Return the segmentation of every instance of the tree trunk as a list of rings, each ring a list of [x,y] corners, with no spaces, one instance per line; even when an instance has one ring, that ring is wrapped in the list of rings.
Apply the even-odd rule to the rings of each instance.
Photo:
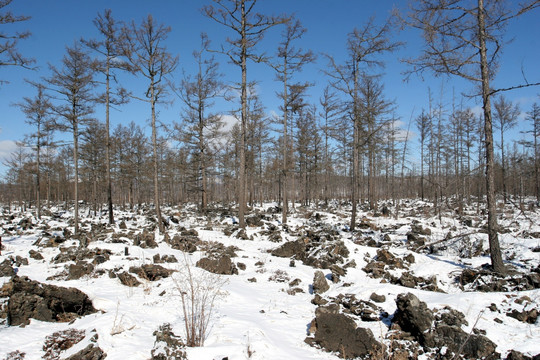
[[[161,215],[160,205],[159,182],[159,169],[158,160],[157,137],[156,121],[155,106],[155,93],[154,82],[152,78],[151,91],[151,106],[152,128],[153,159],[154,165],[154,172],[153,176],[154,180],[154,200],[155,204],[158,227],[160,233],[164,235],[164,227]]]
[[[490,99],[490,90],[488,65],[486,44],[485,19],[483,0],[478,0],[478,31],[480,50],[480,60],[482,83],[482,94],[484,118],[486,157],[486,185],[488,216],[488,233],[490,249],[490,254],[493,270],[499,273],[506,273],[506,269],[503,262],[498,237],[498,232],[494,178],[494,155],[491,108]]]
[[[76,121],[74,124],[73,130],[74,150],[73,148],[74,166],[74,222],[75,220],[74,229],[74,233],[77,234],[78,232],[79,215],[78,200],[78,178],[79,180],[78,171],[78,125]]]
[[[107,61],[106,76],[106,182],[107,190],[108,216],[108,220],[110,225],[114,224],[114,219],[112,197],[112,184],[111,180],[110,157],[110,150],[111,146],[109,130],[110,124],[109,116],[110,112],[110,84],[109,63],[110,59],[108,57]]]
[[[241,36],[242,40],[241,53],[241,70],[242,74],[241,87],[241,130],[239,155],[238,204],[238,215],[240,228],[245,229],[245,224],[244,215],[246,206],[245,201],[246,180],[245,171],[245,151],[247,119],[247,53],[246,30],[246,16],[245,1],[241,1]]]

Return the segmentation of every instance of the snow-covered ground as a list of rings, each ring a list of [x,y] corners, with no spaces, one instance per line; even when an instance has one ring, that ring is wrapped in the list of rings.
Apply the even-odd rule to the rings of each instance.
[[[349,208],[336,205],[326,208],[298,208],[290,215],[287,232],[279,224],[280,215],[270,212],[272,204],[258,210],[264,215],[261,226],[250,226],[245,230],[250,240],[238,239],[233,216],[218,216],[208,219],[188,209],[165,208],[163,213],[178,219],[178,223],[171,222],[167,231],[170,239],[183,228],[196,230],[201,241],[220,243],[238,248],[232,262],[246,265],[235,275],[209,275],[218,278],[221,286],[204,346],[185,349],[189,359],[338,359],[337,355],[312,347],[304,342],[317,307],[310,302],[314,296],[312,287],[315,271],[320,270],[330,279],[331,271],[327,269],[316,269],[297,260],[291,267],[291,259],[274,256],[269,253],[287,241],[301,240],[309,229],[334,229],[350,251],[345,263],[354,260],[357,266],[347,268],[347,273],[335,283],[329,281],[330,290],[321,295],[328,299],[343,294],[354,294],[357,299],[369,300],[372,293],[385,296],[385,302],[376,304],[391,316],[396,310],[395,300],[398,294],[412,292],[432,310],[448,306],[463,313],[469,324],[462,328],[469,333],[473,327],[485,331],[485,335],[495,343],[503,358],[512,349],[531,356],[540,353],[540,324],[522,322],[506,315],[504,311],[539,308],[540,289],[523,291],[493,292],[467,291],[455,280],[464,268],[476,268],[489,262],[487,235],[480,230],[485,219],[471,211],[472,226],[467,226],[455,214],[443,212],[441,217],[414,210],[430,205],[416,201],[402,206],[399,216],[377,216],[367,211],[358,217],[371,227],[352,232],[347,231]],[[15,266],[18,276],[25,276],[43,283],[76,288],[87,294],[98,312],[69,322],[50,323],[33,319],[25,327],[0,325],[0,360],[17,350],[26,354],[25,359],[40,359],[44,355],[43,346],[48,336],[55,332],[70,329],[85,330],[86,335],[97,333],[97,344],[107,355],[107,359],[150,359],[155,340],[154,332],[164,323],[169,323],[177,335],[184,335],[184,321],[179,286],[188,265],[195,273],[200,270],[193,265],[206,254],[201,249],[190,254],[174,249],[156,232],[157,248],[145,248],[111,240],[113,233],[136,234],[153,227],[148,213],[116,211],[117,224],[89,241],[88,248],[108,249],[112,253],[108,261],[96,265],[92,273],[76,280],[65,280],[65,276],[59,276],[71,262],[54,263],[53,259],[66,247],[79,245],[79,241],[70,239],[56,246],[42,246],[51,238],[62,235],[63,228],[74,229],[70,224],[70,213],[54,209],[39,222],[31,213],[13,213],[13,218],[5,211],[1,219],[3,248],[0,260],[19,257],[28,259],[28,265]],[[509,265],[525,273],[540,267],[540,213],[510,209],[502,213],[499,221],[505,233],[500,235],[503,256]],[[426,278],[436,275],[439,292],[410,288],[369,276],[363,268],[376,257],[385,233],[388,237],[382,247],[400,259],[412,253],[415,260],[407,268],[414,276]],[[431,234],[423,236],[428,243],[444,239],[448,235],[469,234],[469,242],[482,241],[484,251],[478,256],[463,259],[464,242],[456,238],[448,240],[448,246],[435,252],[413,251],[406,240],[413,223],[430,229]],[[159,264],[174,271],[170,277],[154,281],[138,279],[143,283],[136,288],[122,285],[119,279],[110,277],[108,273],[127,271],[130,267],[152,264],[155,254],[175,256],[179,262]],[[371,329],[377,341],[386,342],[389,329],[385,321],[359,322],[359,326]],[[81,228],[90,233],[91,224],[106,223],[106,217],[84,217]],[[265,231],[273,225],[281,232],[282,242],[272,242]],[[64,358],[84,348],[89,342],[83,341],[60,354]],[[34,226],[25,230],[19,225],[23,219],[30,219]],[[43,261],[29,257],[30,249],[42,254]],[[292,293],[289,283],[296,279],[300,290]],[[395,268],[387,271],[397,277],[406,270]],[[369,237],[378,242],[378,246],[368,246],[365,240]],[[530,301],[519,304],[513,300],[527,296]],[[1,277],[0,285],[9,283],[10,277]],[[500,311],[489,311],[490,304],[495,304]],[[223,229],[233,228],[232,235],[225,235]],[[128,229],[119,229],[122,221]],[[124,254],[126,246],[130,255]]]

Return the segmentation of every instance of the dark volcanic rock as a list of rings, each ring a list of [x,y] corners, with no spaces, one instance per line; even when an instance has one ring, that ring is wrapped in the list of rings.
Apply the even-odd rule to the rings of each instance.
[[[0,264],[0,277],[10,277],[15,275],[16,273],[12,266],[12,262],[10,259],[6,259],[1,263]]]
[[[231,258],[225,255],[217,258],[203,258],[196,262],[196,266],[206,270],[215,274],[224,275],[229,275],[238,274],[238,270],[234,263],[232,263]]]
[[[129,272],[137,274],[140,277],[151,281],[155,281],[170,276],[173,271],[165,268],[163,266],[152,264],[145,264],[140,267],[130,267]]]
[[[394,315],[393,322],[398,324],[402,330],[410,333],[422,343],[425,335],[424,332],[430,329],[434,318],[432,311],[427,306],[425,302],[421,302],[416,296],[410,293],[398,295],[396,301],[397,309]]]
[[[100,360],[105,359],[107,355],[106,354],[102,349],[98,347],[93,344],[88,345],[88,346],[76,353],[65,359],[68,360]]]
[[[305,341],[311,345],[316,344],[320,346],[327,351],[332,352],[338,352],[344,358],[349,358],[364,357],[379,354],[383,351],[383,346],[375,340],[371,330],[358,327],[353,319],[346,315],[338,313],[338,306],[321,307],[317,308],[316,313],[316,317],[312,323],[312,327],[311,332],[316,332],[313,338],[308,337]]]
[[[500,355],[495,352],[496,346],[493,342],[486,337],[482,335],[471,334],[464,331],[460,326],[466,323],[464,315],[456,310],[448,308],[443,309],[442,313],[435,316],[425,303],[420,301],[416,296],[409,293],[397,295],[396,303],[398,308],[393,318],[393,322],[399,325],[402,330],[410,333],[423,347],[428,349],[447,348],[447,356],[451,353],[460,355],[467,359],[498,359]]]
[[[126,286],[131,287],[136,287],[140,285],[141,284],[137,279],[136,277],[124,271],[124,272],[118,274],[117,276],[121,283]]]
[[[329,286],[327,281],[322,271],[321,272],[320,270],[315,272],[314,276],[313,285],[313,292],[316,294],[321,294],[329,290]]]
[[[88,296],[79,290],[74,288],[67,288],[44,284],[31,280],[26,277],[16,277],[11,280],[11,287],[8,305],[8,324],[15,326],[28,324],[31,317],[37,320],[52,322],[63,321],[69,321],[78,316],[84,316],[96,312]]]
[[[158,330],[152,334],[156,337],[154,347],[151,352],[151,360],[165,360],[174,359],[176,360],[187,359],[187,355],[185,351],[186,346],[181,337],[176,335],[172,330],[170,324],[167,323],[160,326]]]
[[[277,248],[272,251],[271,254],[278,257],[285,257],[283,258],[293,257],[297,259],[304,259],[305,246],[304,242],[300,240],[292,241],[288,242]]]
[[[74,280],[79,279],[84,276],[92,273],[95,267],[91,264],[87,263],[83,261],[80,261],[75,264],[71,264],[67,267],[68,273],[67,281],[68,280]]]

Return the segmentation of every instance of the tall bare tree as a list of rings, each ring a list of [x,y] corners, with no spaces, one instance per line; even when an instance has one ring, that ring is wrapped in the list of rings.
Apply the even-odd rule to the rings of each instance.
[[[257,53],[255,48],[269,28],[284,23],[287,19],[283,17],[269,16],[259,13],[254,10],[257,0],[213,0],[214,5],[204,6],[202,10],[207,17],[228,28],[235,34],[237,38],[227,38],[228,49],[222,46],[219,52],[229,57],[230,61],[241,69],[241,79],[239,88],[241,93],[241,118],[239,151],[238,204],[239,227],[245,228],[244,216],[246,204],[246,158],[245,149],[248,111],[247,106],[248,85],[247,76],[247,60],[262,62],[265,58],[264,54]]]
[[[193,52],[193,56],[197,65],[197,72],[194,76],[186,75],[178,88],[173,86],[173,91],[182,101],[186,107],[182,115],[183,124],[178,124],[176,128],[180,135],[181,140],[186,143],[194,158],[196,191],[200,194],[200,209],[203,213],[207,210],[208,198],[208,174],[210,163],[222,129],[224,125],[221,115],[208,112],[214,104],[214,99],[223,95],[224,85],[221,80],[222,74],[219,73],[219,65],[215,60],[214,56],[208,56],[208,48],[210,43],[206,34],[201,34],[201,49]]]
[[[152,15],[148,15],[139,26],[133,22],[127,27],[123,28],[123,33],[126,40],[124,49],[134,72],[142,76],[147,79],[149,83],[145,93],[145,99],[137,98],[149,103],[151,108],[151,121],[153,154],[154,176],[154,201],[158,226],[160,233],[164,233],[164,225],[161,214],[160,203],[159,170],[156,116],[156,105],[166,93],[166,87],[165,78],[169,75],[176,69],[178,62],[178,57],[173,56],[167,49],[164,43],[170,33],[171,28],[155,22]]]
[[[355,28],[348,36],[347,42],[348,60],[344,65],[336,63],[333,57],[327,55],[330,70],[325,72],[330,76],[333,87],[342,92],[349,98],[350,108],[350,118],[353,125],[352,158],[352,192],[351,196],[352,210],[350,227],[353,231],[356,225],[357,205],[358,198],[359,172],[360,131],[361,123],[360,84],[361,76],[368,68],[379,67],[385,65],[378,57],[384,53],[392,52],[403,44],[391,39],[391,33],[393,29],[393,21],[389,19],[379,26],[375,24],[375,18],[371,18],[361,29]]]
[[[49,65],[52,74],[46,80],[51,90],[57,94],[56,98],[58,102],[53,103],[52,110],[58,117],[57,121],[55,125],[62,131],[68,131],[72,133],[73,137],[74,191],[75,233],[78,233],[79,223],[79,201],[78,184],[79,176],[78,171],[79,167],[78,152],[79,148],[78,144],[80,132],[83,126],[90,121],[90,115],[93,114],[93,105],[95,102],[95,97],[92,92],[95,87],[94,78],[96,63],[91,59],[87,53],[82,50],[80,44],[76,44],[72,47],[68,47],[65,55],[62,60],[62,69]]]
[[[269,65],[276,71],[276,80],[282,82],[283,86],[283,90],[278,93],[283,102],[281,106],[283,114],[283,130],[282,153],[283,160],[282,169],[282,223],[287,224],[288,200],[288,183],[287,179],[289,166],[287,157],[288,149],[288,135],[287,130],[288,126],[288,117],[293,99],[289,96],[289,86],[300,87],[308,87],[309,83],[298,83],[290,84],[291,78],[296,72],[300,72],[305,65],[315,60],[315,56],[311,50],[304,50],[294,46],[293,42],[300,39],[307,30],[301,24],[299,20],[292,18],[286,23],[286,28],[282,33],[282,40],[277,51],[277,56],[279,60]]]
[[[112,196],[111,165],[110,113],[110,107],[126,103],[128,99],[126,90],[119,86],[114,90],[112,84],[117,83],[117,79],[114,73],[114,69],[131,70],[126,62],[121,60],[124,53],[122,43],[121,29],[112,16],[112,10],[108,9],[96,17],[93,22],[95,26],[98,30],[102,38],[101,40],[82,40],[83,44],[94,51],[98,54],[98,71],[105,76],[105,91],[101,97],[99,97],[99,101],[105,105],[105,139],[106,151],[105,155],[106,171],[106,179],[107,183],[106,188],[107,196],[109,224],[113,224],[114,220]]]
[[[425,46],[419,57],[404,60],[413,66],[409,73],[421,73],[429,69],[436,75],[450,75],[460,77],[470,81],[480,87],[483,107],[486,157],[486,183],[488,218],[488,229],[491,261],[493,270],[500,273],[505,273],[506,269],[503,262],[498,239],[494,177],[493,123],[491,107],[491,98],[496,93],[520,87],[535,85],[527,83],[498,89],[492,88],[491,81],[494,77],[497,69],[497,59],[503,46],[504,31],[509,21],[540,6],[540,0],[530,0],[517,6],[509,6],[509,2],[504,1],[434,0],[420,0],[411,3],[407,24],[422,31]]]
[[[330,175],[333,153],[330,145],[330,141],[336,131],[334,124],[341,112],[342,112],[341,105],[336,93],[331,91],[331,87],[327,86],[324,89],[323,94],[319,100],[319,104],[321,105],[321,110],[319,114],[323,121],[321,128],[324,140],[323,160],[324,176],[324,184],[323,191],[325,204],[328,205],[329,195],[329,175]]]
[[[31,34],[27,32],[17,32],[13,34],[9,34],[4,32],[0,32],[0,66],[20,66],[24,68],[30,68],[30,65],[36,61],[33,59],[24,57],[17,49],[18,42],[29,37]],[[12,24],[29,20],[30,16],[15,15],[10,11],[4,11],[5,7],[12,3],[12,0],[0,0],[0,25]]]
[[[36,215],[39,220],[41,217],[41,147],[46,144],[45,141],[51,131],[51,118],[50,116],[51,104],[49,96],[45,92],[45,86],[42,84],[37,84],[33,83],[32,85],[37,89],[37,93],[34,98],[24,97],[22,103],[17,104],[26,116],[26,123],[35,128],[35,132],[30,135],[30,139],[35,139],[32,143],[36,150]]]

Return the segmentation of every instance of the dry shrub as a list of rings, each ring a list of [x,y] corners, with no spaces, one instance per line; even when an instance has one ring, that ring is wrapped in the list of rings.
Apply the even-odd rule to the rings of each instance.
[[[180,295],[186,335],[186,346],[193,347],[203,346],[204,342],[208,335],[215,306],[217,300],[227,294],[220,289],[227,283],[227,279],[221,275],[217,275],[193,266],[190,259],[184,253],[185,264],[184,268],[177,273],[173,278],[176,288]]]

